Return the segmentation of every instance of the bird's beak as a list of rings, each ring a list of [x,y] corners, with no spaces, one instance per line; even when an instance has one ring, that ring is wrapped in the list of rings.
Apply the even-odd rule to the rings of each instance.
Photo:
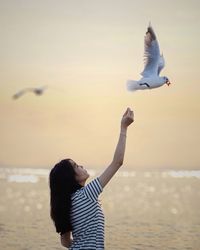
[[[167,79],[166,83],[168,86],[172,83],[168,80]]]

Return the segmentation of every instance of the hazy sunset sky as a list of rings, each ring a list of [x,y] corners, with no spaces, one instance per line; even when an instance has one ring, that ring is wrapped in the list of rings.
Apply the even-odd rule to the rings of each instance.
[[[199,14],[200,6],[200,0],[176,0],[172,1],[154,0],[70,0],[11,0],[0,0],[0,27],[1,31],[0,48],[0,115],[0,165],[27,166],[51,166],[63,158],[70,157],[79,163],[91,167],[106,167],[112,159],[114,151],[118,138],[121,116],[128,105],[135,111],[135,122],[128,130],[127,147],[124,165],[135,170],[142,168],[157,168],[200,169],[200,18]],[[172,84],[150,91],[126,92],[126,79],[139,79],[143,66],[144,35],[149,21],[151,21],[166,61],[166,66],[160,75],[168,76]],[[28,87],[39,87],[45,85],[50,86],[44,94],[39,96],[29,93],[17,100],[12,100],[12,95],[21,89]]]

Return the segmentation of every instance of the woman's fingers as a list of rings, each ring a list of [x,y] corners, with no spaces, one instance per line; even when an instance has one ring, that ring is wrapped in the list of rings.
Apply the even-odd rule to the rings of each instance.
[[[130,109],[131,108],[127,108],[123,116],[126,116],[128,113]]]
[[[131,110],[129,107],[128,107],[125,112],[123,116],[124,116],[128,115]]]
[[[133,111],[130,111],[130,115],[133,119],[134,118],[134,114]]]
[[[128,107],[123,116],[122,121],[123,122],[128,126],[134,121],[134,114],[132,110]]]
[[[127,114],[129,119],[132,121],[134,121],[134,114],[132,110],[129,110],[128,114]]]
[[[127,116],[133,116],[133,112],[130,108],[126,109],[128,110],[127,114],[129,115]]]

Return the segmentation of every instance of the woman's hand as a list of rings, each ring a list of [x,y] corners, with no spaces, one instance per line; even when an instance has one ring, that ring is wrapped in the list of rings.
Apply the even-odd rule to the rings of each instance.
[[[132,110],[129,108],[128,107],[122,118],[121,123],[121,127],[122,129],[126,129],[132,122],[133,124],[134,119],[134,115]]]

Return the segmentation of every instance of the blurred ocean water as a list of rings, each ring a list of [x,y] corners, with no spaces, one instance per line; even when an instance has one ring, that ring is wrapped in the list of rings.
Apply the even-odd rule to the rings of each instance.
[[[105,241],[106,249],[135,249],[139,250],[152,249],[189,249],[200,250],[200,171],[174,171],[170,170],[158,171],[138,171],[128,170],[124,167],[117,174],[104,190],[100,197],[104,212],[106,221],[105,230]],[[64,249],[60,244],[58,234],[55,233],[55,229],[49,216],[49,194],[48,179],[49,169],[35,168],[0,168],[0,234],[1,238],[0,245],[0,249],[11,250],[23,250]],[[90,169],[91,179],[98,175],[99,171]]]

